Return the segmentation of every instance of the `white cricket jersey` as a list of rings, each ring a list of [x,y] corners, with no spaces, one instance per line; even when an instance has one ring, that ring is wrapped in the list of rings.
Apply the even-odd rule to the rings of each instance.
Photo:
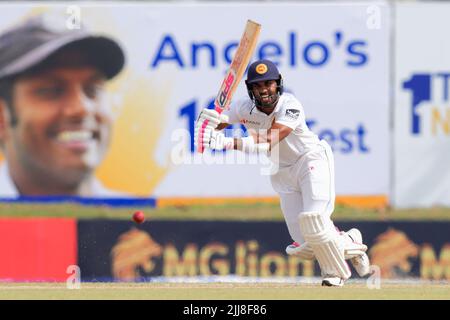
[[[315,133],[309,130],[306,124],[306,120],[304,110],[300,102],[291,93],[283,93],[280,97],[276,107],[269,116],[257,109],[252,100],[248,98],[239,100],[230,104],[230,109],[223,111],[225,115],[229,116],[229,124],[241,123],[248,129],[264,129],[268,130],[274,122],[290,127],[294,130],[279,143],[279,157],[278,161],[271,155],[271,160],[278,163],[282,167],[293,165],[305,154],[320,147],[320,141]]]

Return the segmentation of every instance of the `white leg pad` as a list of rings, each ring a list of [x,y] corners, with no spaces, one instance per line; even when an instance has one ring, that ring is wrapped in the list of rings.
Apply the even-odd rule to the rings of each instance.
[[[300,229],[306,241],[312,248],[321,268],[322,274],[330,276],[337,276],[345,280],[351,277],[351,272],[345,260],[344,251],[344,244],[335,228],[333,223],[328,216],[323,216],[317,212],[302,212],[299,216]]]
[[[313,250],[310,245],[306,241],[299,246],[296,247],[290,244],[286,249],[286,253],[289,255],[294,255],[306,260],[315,260],[315,256]],[[354,258],[363,255],[367,250],[367,246],[363,244],[354,243],[346,241],[344,249],[344,256],[346,260]],[[344,237],[344,241],[346,240]]]
[[[367,250],[367,246],[363,244],[359,244],[351,243],[352,244],[347,244],[345,247],[345,257],[346,259],[350,259],[363,255]]]

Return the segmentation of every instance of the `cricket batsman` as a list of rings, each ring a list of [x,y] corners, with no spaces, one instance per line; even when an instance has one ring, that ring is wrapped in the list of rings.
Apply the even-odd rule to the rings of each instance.
[[[221,114],[212,109],[203,109],[196,122],[195,137],[196,149],[200,143],[205,148],[216,150],[232,149],[250,153],[265,153],[278,167],[277,172],[271,176],[271,184],[280,197],[281,209],[285,219],[289,233],[294,242],[286,248],[287,254],[299,256],[304,259],[317,259],[321,269],[323,286],[342,286],[351,275],[351,271],[346,261],[348,258],[360,276],[369,274],[370,264],[360,231],[354,228],[346,232],[339,232],[330,218],[334,208],[335,195],[334,176],[334,161],[332,151],[327,142],[318,138],[307,126],[303,106],[292,94],[283,92],[283,79],[275,64],[268,60],[260,60],[251,64],[245,81],[249,98],[230,103],[230,108]],[[226,137],[222,131],[228,125],[242,122],[251,134],[247,137],[238,138]],[[277,158],[271,157],[271,150],[278,148]],[[208,119],[206,129],[204,124]]]

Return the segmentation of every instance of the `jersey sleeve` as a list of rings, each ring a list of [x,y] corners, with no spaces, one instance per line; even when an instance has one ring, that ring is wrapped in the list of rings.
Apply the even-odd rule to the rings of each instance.
[[[235,124],[240,122],[239,113],[240,105],[239,101],[237,102],[231,102],[229,108],[230,109],[226,109],[221,113],[229,117],[228,123],[231,124]]]
[[[296,99],[292,97],[286,101],[280,109],[280,110],[275,117],[275,122],[287,126],[294,130],[304,121],[305,121],[305,117],[303,108],[300,102]]]

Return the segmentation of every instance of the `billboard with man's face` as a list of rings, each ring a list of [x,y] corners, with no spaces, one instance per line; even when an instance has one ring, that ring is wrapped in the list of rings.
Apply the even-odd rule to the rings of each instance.
[[[23,195],[44,195],[35,187],[19,187],[25,172],[29,172],[44,185],[53,184],[46,189],[47,195],[67,195],[70,190],[78,190],[80,196],[119,197],[197,198],[202,197],[276,197],[269,182],[270,164],[268,158],[241,154],[233,151],[197,154],[193,144],[194,123],[201,109],[211,107],[248,19],[256,21],[263,26],[252,60],[269,59],[277,65],[283,77],[285,91],[294,94],[303,105],[310,129],[331,145],[336,160],[336,195],[387,196],[389,185],[389,151],[388,123],[389,81],[388,56],[389,42],[388,7],[382,3],[377,5],[251,4],[133,4],[108,5],[3,5],[0,12],[0,33],[8,30],[20,22],[43,13],[64,18],[48,20],[53,29],[65,28],[75,31],[83,27],[116,40],[125,54],[125,66],[111,79],[103,79],[96,73],[100,67],[110,63],[108,53],[101,59],[84,58],[84,47],[59,58],[65,62],[56,68],[14,79],[19,86],[14,86],[14,92],[33,93],[35,100],[12,100],[13,110],[3,103],[6,128],[2,134],[4,159],[20,159],[11,164],[4,161],[1,169],[0,197]],[[241,82],[234,99],[247,98],[245,85]],[[244,126],[234,125],[235,132],[246,135]],[[13,111],[17,119],[14,127],[9,121]],[[18,164],[30,169],[21,171]],[[66,61],[80,62],[72,65]]]

